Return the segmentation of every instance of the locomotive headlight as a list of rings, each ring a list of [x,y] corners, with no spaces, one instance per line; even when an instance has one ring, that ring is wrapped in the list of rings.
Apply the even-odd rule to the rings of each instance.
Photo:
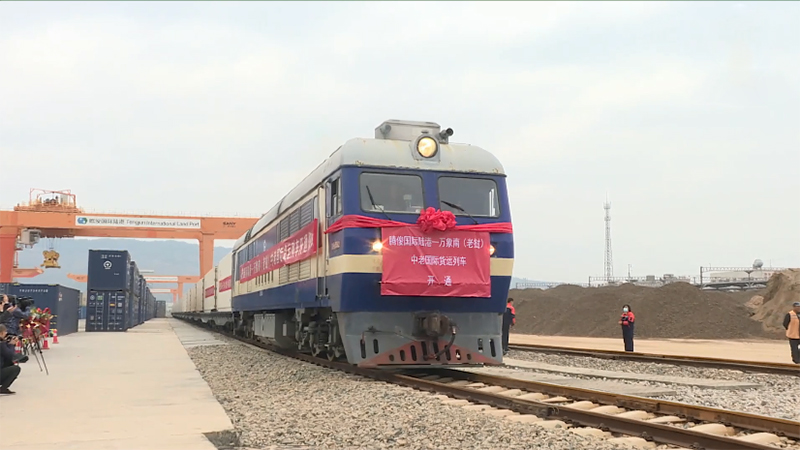
[[[422,138],[417,141],[417,150],[419,154],[423,157],[428,158],[433,157],[437,153],[438,149],[438,144],[435,139],[426,136]]]
[[[490,256],[494,254],[495,252],[495,248],[492,244],[491,246],[490,244],[489,249]]]
[[[378,240],[379,241],[375,241],[372,245],[372,250],[376,252],[380,252],[382,250],[383,246],[382,241]]]

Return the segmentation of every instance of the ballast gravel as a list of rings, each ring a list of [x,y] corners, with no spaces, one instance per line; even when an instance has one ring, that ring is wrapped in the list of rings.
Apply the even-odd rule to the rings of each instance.
[[[677,392],[677,395],[654,397],[672,401],[745,412],[784,419],[800,421],[800,391],[797,377],[780,375],[747,373],[735,370],[705,368],[656,363],[628,361],[616,361],[607,359],[512,350],[508,356],[515,359],[565,366],[632,373],[653,374],[678,377],[740,381],[760,384],[762,388],[723,390],[644,381],[612,380],[616,382],[638,385],[668,387]],[[570,377],[586,379],[598,379],[594,377],[574,375]],[[552,373],[534,370],[535,372]]]
[[[346,374],[288,358],[230,340],[228,345],[194,347],[187,350],[194,363],[227,413],[239,434],[240,446],[251,448],[280,448],[294,445],[320,449],[359,449],[370,450],[392,448],[427,449],[501,449],[505,450],[526,449],[569,450],[583,448],[606,450],[627,448],[601,440],[581,437],[563,429],[544,429],[531,424],[516,423],[482,413],[444,404],[432,395],[411,389]]]

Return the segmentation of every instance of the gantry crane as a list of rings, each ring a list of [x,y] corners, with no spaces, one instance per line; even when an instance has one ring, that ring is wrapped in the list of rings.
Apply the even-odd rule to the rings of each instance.
[[[70,190],[58,191],[31,189],[28,203],[18,205],[11,211],[0,211],[0,282],[11,282],[16,272],[34,277],[37,269],[16,269],[16,252],[26,246],[33,246],[42,238],[69,238],[81,236],[94,237],[176,239],[194,239],[199,241],[200,277],[213,268],[213,246],[216,239],[237,239],[256,223],[259,218],[189,217],[125,215],[119,214],[87,214],[77,206],[76,197]],[[45,262],[41,266],[46,268],[57,268],[59,255],[52,247],[44,251]]]

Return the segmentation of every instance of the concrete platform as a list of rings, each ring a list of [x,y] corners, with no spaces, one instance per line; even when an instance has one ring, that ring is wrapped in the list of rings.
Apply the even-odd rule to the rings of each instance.
[[[21,366],[22,372],[12,387],[16,395],[0,397],[0,409],[4,413],[2,429],[2,447],[17,450],[151,450],[215,450],[214,446],[205,438],[204,433],[233,429],[231,422],[188,356],[171,322],[181,334],[180,322],[168,319],[155,319],[125,332],[79,332],[60,338],[60,343],[43,352],[51,375],[41,372],[34,358]],[[184,332],[184,336],[194,344],[206,339]]]
[[[652,374],[643,374],[628,372],[622,372],[564,366],[514,359],[505,357],[504,362],[507,366],[511,367],[540,370],[549,372],[596,377],[601,378],[658,382],[662,383],[701,387],[701,388],[727,390],[761,388],[760,384],[736,381],[690,378],[667,376]]]
[[[541,374],[508,368],[481,368],[459,369],[462,370],[517,379],[547,383],[565,386],[596,390],[610,393],[646,397],[650,397],[666,395],[676,395],[676,390],[657,387],[634,385],[611,381],[577,379],[553,375]]]
[[[636,338],[635,343],[636,352],[669,355],[720,358],[727,358],[745,361],[791,363],[790,348],[786,340],[709,340],[687,339],[642,339]],[[622,338],[600,338],[557,336],[548,336],[517,334],[512,333],[509,337],[511,344],[532,344],[558,346],[575,348],[624,351]]]

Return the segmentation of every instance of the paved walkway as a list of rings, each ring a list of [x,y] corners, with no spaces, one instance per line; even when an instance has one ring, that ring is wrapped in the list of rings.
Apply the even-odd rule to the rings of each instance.
[[[629,372],[622,372],[566,366],[554,365],[538,362],[533,362],[504,357],[504,362],[507,366],[538,370],[550,372],[613,379],[640,381],[646,381],[699,387],[703,388],[727,390],[732,389],[746,389],[763,387],[756,383],[710,379],[687,378],[652,374],[640,374]]]
[[[17,395],[0,396],[0,408],[3,412],[2,427],[2,448],[20,450],[215,450],[203,433],[233,429],[231,422],[194,365],[167,319],[154,319],[125,332],[80,332],[65,336],[44,353],[50,374],[41,373],[34,358],[22,365],[22,374],[12,386]]]

